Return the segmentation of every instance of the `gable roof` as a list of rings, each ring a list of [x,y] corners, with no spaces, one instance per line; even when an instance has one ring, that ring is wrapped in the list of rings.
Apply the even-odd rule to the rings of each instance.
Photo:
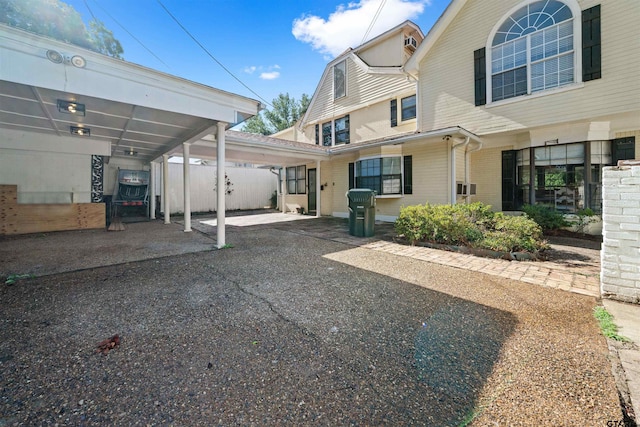
[[[429,31],[424,39],[416,51],[408,60],[402,68],[404,72],[408,73],[417,78],[420,63],[454,19],[467,2],[469,0],[452,0],[451,2]]]
[[[330,78],[332,67],[338,63],[348,58],[352,59],[354,63],[366,73],[371,74],[395,74],[400,75],[404,73],[401,66],[369,66],[358,54],[358,53],[384,41],[409,27],[419,32],[420,36],[424,38],[424,34],[418,25],[409,20],[404,21],[404,22],[360,45],[355,48],[349,48],[342,53],[327,64],[315,90],[305,114],[302,119],[295,125],[301,127],[308,122],[308,117],[316,102],[318,94],[326,79]]]

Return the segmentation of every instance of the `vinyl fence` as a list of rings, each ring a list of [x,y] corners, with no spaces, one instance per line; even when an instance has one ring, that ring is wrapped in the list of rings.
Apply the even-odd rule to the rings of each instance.
[[[226,211],[237,210],[259,209],[270,206],[270,199],[278,184],[278,177],[266,169],[238,167],[226,167],[227,181],[222,187],[227,193],[226,198]],[[191,209],[193,213],[202,212],[212,212],[217,210],[217,201],[216,190],[218,186],[216,180],[217,166],[191,164],[190,172]],[[170,205],[171,214],[182,213],[184,208],[183,193],[183,163],[169,163]],[[157,195],[162,195],[162,183],[160,178],[156,184],[155,191]],[[159,169],[156,176],[161,177],[161,169],[162,165],[158,165]]]

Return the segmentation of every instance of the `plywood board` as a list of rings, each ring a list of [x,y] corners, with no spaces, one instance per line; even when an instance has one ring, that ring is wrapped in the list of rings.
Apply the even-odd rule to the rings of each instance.
[[[16,234],[39,233],[56,231],[105,228],[105,203],[56,204],[17,204],[17,186],[0,185],[0,234]]]

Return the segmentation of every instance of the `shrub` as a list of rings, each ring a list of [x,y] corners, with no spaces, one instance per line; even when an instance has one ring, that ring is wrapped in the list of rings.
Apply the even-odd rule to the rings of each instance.
[[[467,205],[422,205],[405,207],[401,209],[400,214],[395,224],[396,233],[404,236],[412,245],[419,241],[424,241],[442,244],[462,245],[508,252],[519,251],[535,252],[546,248],[546,243],[542,238],[542,229],[538,224],[525,216],[506,216],[501,213],[493,213],[490,206],[479,203],[475,203]]]
[[[521,216],[506,216],[498,212],[495,216],[494,228],[485,232],[483,241],[480,244],[483,248],[506,252],[517,252],[521,251],[532,252],[536,252],[547,248],[547,244],[543,239],[542,230],[539,225],[527,217]]]
[[[541,205],[523,205],[523,211],[528,217],[534,221],[541,227],[543,231],[558,229],[570,225],[561,213],[547,206]]]

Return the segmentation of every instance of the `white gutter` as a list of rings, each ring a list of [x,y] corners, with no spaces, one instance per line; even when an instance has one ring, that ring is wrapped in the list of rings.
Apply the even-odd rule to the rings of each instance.
[[[347,146],[341,146],[338,149],[332,148],[327,151],[332,155],[337,155],[365,149],[378,147],[388,145],[393,145],[411,142],[422,139],[429,138],[445,137],[449,136],[458,135],[479,143],[482,142],[480,138],[474,134],[460,127],[452,127],[448,128],[421,133],[415,133],[401,137],[382,140],[375,143],[367,144],[355,144]]]

